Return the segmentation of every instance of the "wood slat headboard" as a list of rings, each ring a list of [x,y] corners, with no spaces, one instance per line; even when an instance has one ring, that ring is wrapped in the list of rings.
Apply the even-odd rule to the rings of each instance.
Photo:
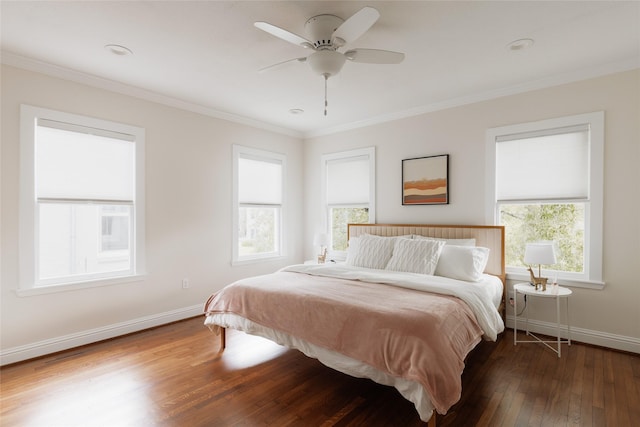
[[[348,224],[348,238],[355,237],[364,234],[369,234],[383,236],[390,236],[417,235],[447,239],[476,239],[476,246],[490,248],[489,259],[484,273],[498,276],[505,283],[506,276],[504,252],[505,248],[505,231],[504,226],[482,225],[451,225],[409,224]]]

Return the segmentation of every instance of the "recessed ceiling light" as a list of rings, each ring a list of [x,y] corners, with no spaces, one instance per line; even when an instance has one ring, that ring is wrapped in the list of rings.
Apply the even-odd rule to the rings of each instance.
[[[524,50],[530,47],[534,44],[534,40],[529,38],[522,38],[524,39],[520,39],[513,41],[507,45],[507,48],[512,51],[519,51]]]
[[[304,113],[304,110],[299,108],[294,108],[289,110],[290,114],[295,115],[299,115]]]
[[[133,53],[130,49],[124,46],[115,44],[108,44],[103,47],[112,53],[121,56],[132,55]]]

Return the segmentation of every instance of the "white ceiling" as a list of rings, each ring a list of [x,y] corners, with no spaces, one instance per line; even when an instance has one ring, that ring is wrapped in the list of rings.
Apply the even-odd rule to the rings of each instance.
[[[435,1],[296,1],[1,1],[1,45],[3,63],[33,68],[217,116],[304,136],[311,136],[459,104],[633,68],[640,67],[640,2],[596,1],[483,2]],[[324,81],[304,64],[295,62],[260,74],[258,68],[312,53],[265,33],[252,24],[263,20],[303,36],[305,20],[317,14],[333,14],[346,19],[366,5],[375,7],[382,15],[370,30],[349,47],[373,48],[404,52],[407,58],[399,65],[346,64],[339,75],[329,80],[329,116],[323,116]],[[533,38],[536,44],[523,51],[507,50],[508,43],[521,38]],[[123,45],[134,51],[132,56],[116,56],[102,47],[110,43]],[[288,111],[293,108],[303,109],[305,114],[293,115]]]

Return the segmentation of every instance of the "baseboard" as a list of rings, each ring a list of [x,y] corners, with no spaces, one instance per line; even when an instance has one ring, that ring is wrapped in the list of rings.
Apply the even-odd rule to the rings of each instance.
[[[202,305],[193,306],[131,320],[77,333],[41,341],[26,345],[0,350],[0,365],[4,365],[18,362],[84,345],[181,320],[202,314]],[[640,339],[631,337],[572,327],[571,332],[572,340],[589,344],[640,354]],[[556,335],[556,324],[537,320],[529,320],[531,332],[552,336]],[[513,328],[513,316],[507,316],[507,327]],[[566,338],[566,325],[562,325],[561,337]]]
[[[0,350],[0,365],[4,365],[18,362],[72,348],[127,334],[196,316],[202,314],[202,304],[183,308],[139,318],[115,324],[37,342],[21,346]]]
[[[595,345],[608,348],[640,354],[640,339],[636,338],[580,328],[571,326],[571,340],[575,341]],[[556,327],[555,323],[529,319],[529,331],[554,337],[557,336]],[[514,323],[512,314],[506,318],[507,327],[513,328]],[[561,338],[567,338],[566,325],[561,325]],[[519,319],[518,326],[519,330],[524,327],[524,323]]]

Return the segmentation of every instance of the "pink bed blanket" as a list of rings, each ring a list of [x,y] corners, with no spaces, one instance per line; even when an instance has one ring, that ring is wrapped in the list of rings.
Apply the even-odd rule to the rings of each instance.
[[[205,314],[234,313],[261,325],[278,330],[370,365],[391,375],[418,382],[426,389],[437,412],[443,415],[461,396],[461,378],[465,357],[481,339],[483,332],[467,304],[455,297],[396,287],[387,284],[373,283],[283,271],[276,273],[244,279],[231,284],[210,297],[205,306]]]

